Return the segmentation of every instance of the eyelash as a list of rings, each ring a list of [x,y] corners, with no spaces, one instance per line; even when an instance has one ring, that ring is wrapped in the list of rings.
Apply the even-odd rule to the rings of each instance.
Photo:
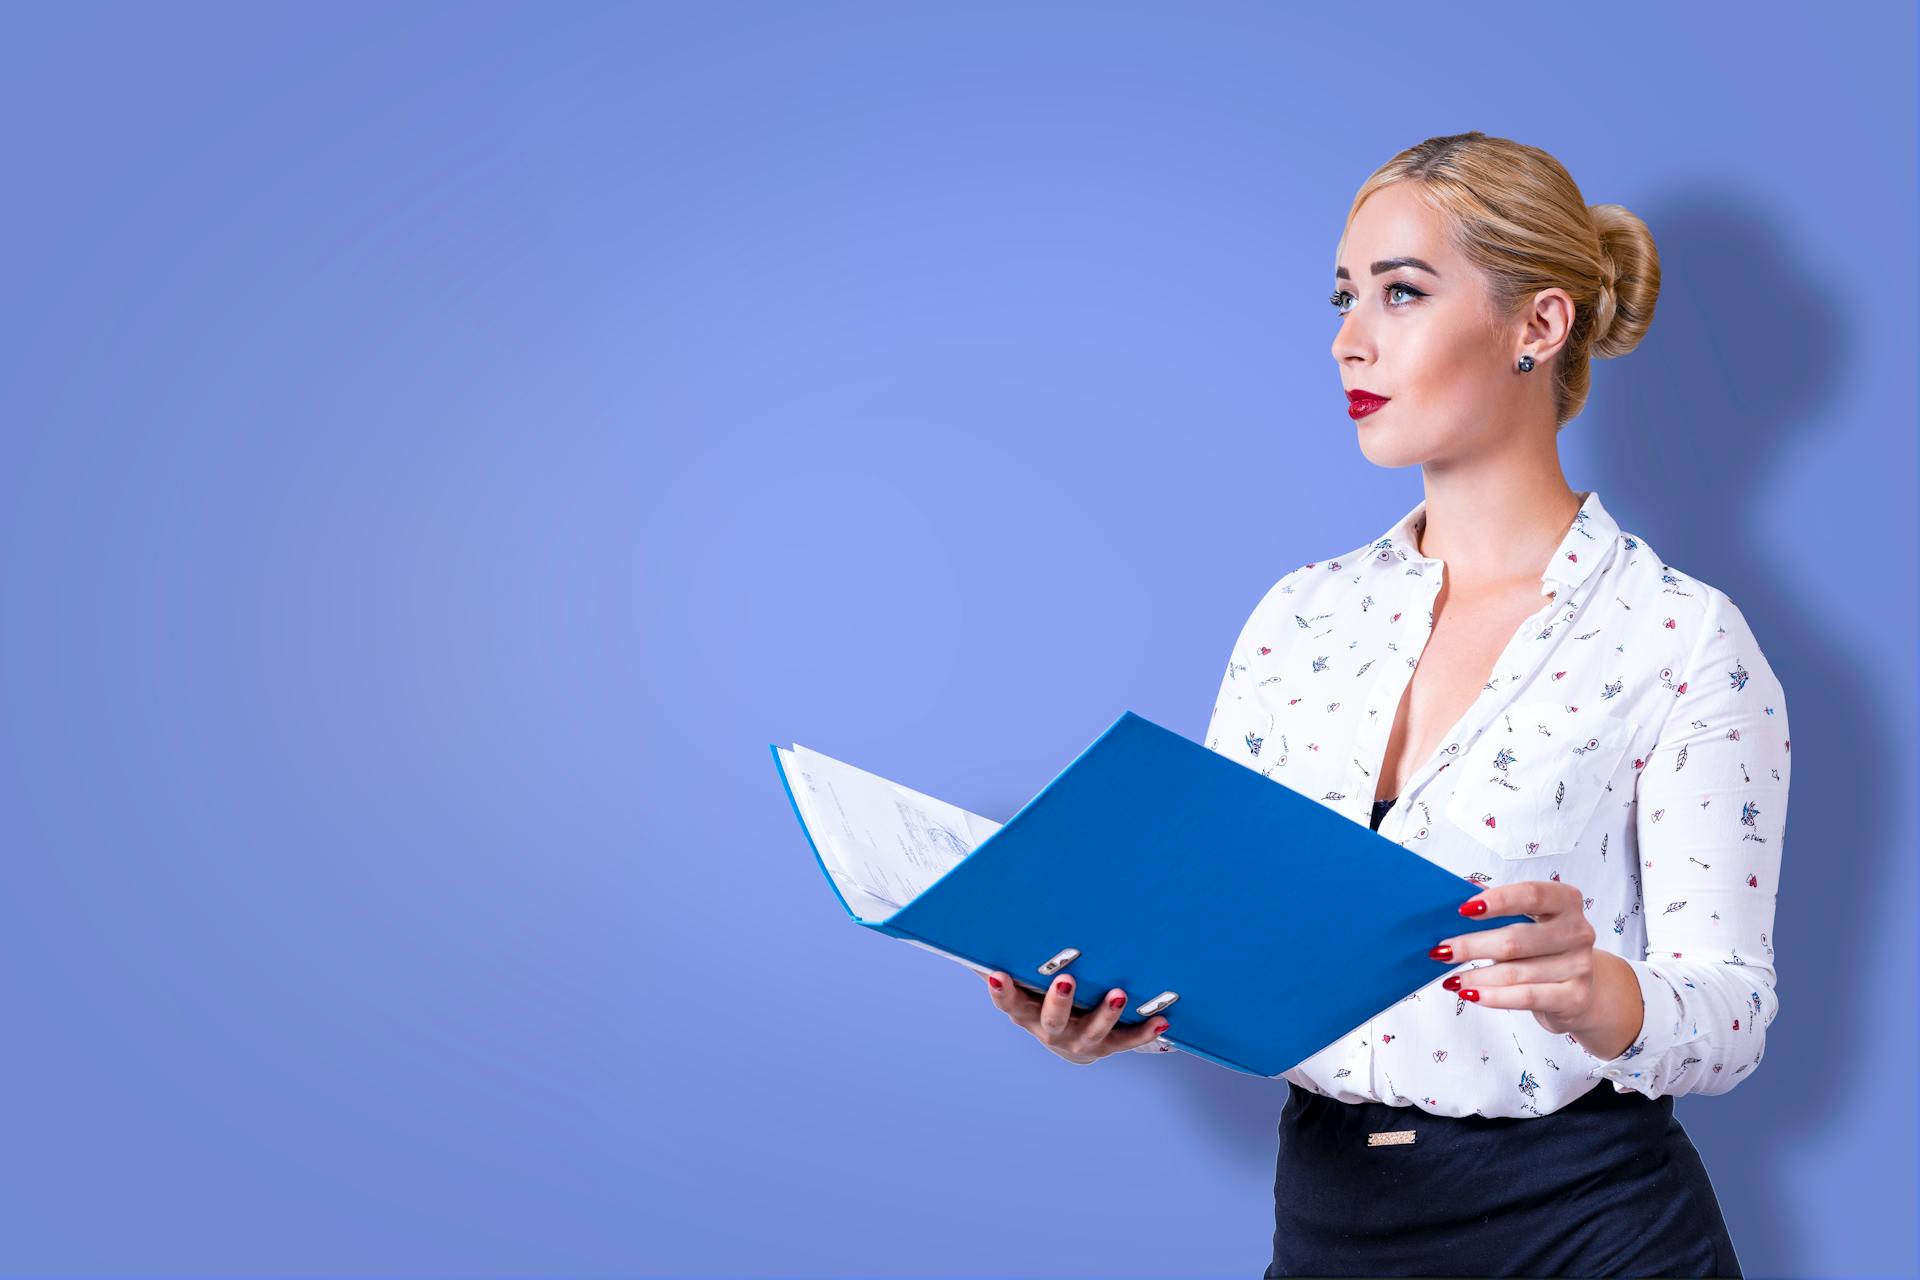
[[[1397,289],[1405,292],[1416,298],[1425,298],[1427,294],[1403,282],[1393,281],[1383,286],[1383,293],[1390,294]],[[1329,298],[1329,302],[1334,306],[1337,315],[1345,316],[1346,312],[1340,310],[1340,298],[1353,296],[1342,290],[1336,290]]]

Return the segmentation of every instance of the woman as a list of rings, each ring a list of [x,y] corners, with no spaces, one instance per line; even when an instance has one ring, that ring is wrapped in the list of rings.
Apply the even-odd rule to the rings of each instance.
[[[1544,151],[1475,132],[1421,142],[1372,175],[1355,198],[1336,259],[1337,360],[1363,453],[1379,466],[1421,465],[1425,499],[1377,540],[1287,573],[1261,599],[1232,650],[1206,744],[1483,886],[1461,912],[1516,919],[1499,929],[1415,942],[1436,960],[1436,979],[1292,1069],[1279,1134],[1271,1275],[1741,1275],[1710,1180],[1672,1107],[1675,1095],[1725,1093],[1757,1067],[1777,1004],[1771,937],[1790,777],[1785,699],[1742,614],[1724,593],[1672,567],[1561,474],[1556,434],[1585,404],[1590,358],[1623,355],[1647,332],[1659,286],[1658,256],[1644,223],[1617,205],[1588,206],[1564,168]],[[1127,997],[1075,1015],[1068,978],[1037,998],[994,973],[994,1003],[1060,1055],[1079,1062],[1151,1044],[1164,1019],[1109,1036]]]

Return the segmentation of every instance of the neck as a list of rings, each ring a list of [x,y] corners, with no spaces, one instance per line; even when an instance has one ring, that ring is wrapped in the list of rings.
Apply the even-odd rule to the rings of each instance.
[[[1461,477],[1425,472],[1426,502],[1421,524],[1416,527],[1416,544],[1421,554],[1444,562],[1448,580],[1454,587],[1500,586],[1541,579],[1550,557],[1566,535],[1588,494],[1571,490],[1555,462],[1549,474]]]

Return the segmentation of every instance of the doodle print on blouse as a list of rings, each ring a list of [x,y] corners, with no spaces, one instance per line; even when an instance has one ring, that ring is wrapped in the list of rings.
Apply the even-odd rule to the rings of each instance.
[[[1633,967],[1646,1009],[1640,1037],[1614,1060],[1595,1059],[1574,1037],[1546,1032],[1529,1011],[1478,1007],[1439,986],[1444,977],[1492,962],[1436,967],[1433,980],[1284,1074],[1303,1087],[1347,1101],[1374,1100],[1452,1115],[1541,1116],[1606,1083],[1652,1095],[1725,1092],[1759,1063],[1778,1004],[1771,939],[1791,769],[1785,696],[1743,616],[1726,594],[1662,562],[1646,540],[1621,530],[1591,491],[1541,575],[1541,606],[1515,629],[1478,692],[1426,760],[1401,760],[1402,783],[1378,833],[1479,886],[1538,879],[1578,884],[1597,942]],[[1368,826],[1391,731],[1429,636],[1444,564],[1417,551],[1423,502],[1367,546],[1292,569],[1265,591],[1232,649],[1206,733],[1206,746]]]

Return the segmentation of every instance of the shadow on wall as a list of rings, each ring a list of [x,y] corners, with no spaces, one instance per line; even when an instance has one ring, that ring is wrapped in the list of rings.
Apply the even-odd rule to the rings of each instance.
[[[1786,693],[1791,739],[1818,749],[1795,752],[1775,930],[1781,1008],[1756,1075],[1725,1096],[1678,1100],[1675,1111],[1703,1149],[1745,1270],[1813,1275],[1818,1258],[1814,1241],[1794,1238],[1784,1165],[1801,1141],[1829,1128],[1837,1095],[1821,1087],[1825,1046],[1844,1043],[1850,1027],[1866,1025],[1863,930],[1829,928],[1875,898],[1886,860],[1901,843],[1882,807],[1836,804],[1840,795],[1899,795],[1893,722],[1831,635],[1807,625],[1816,615],[1796,603],[1806,584],[1783,578],[1775,566],[1797,526],[1822,518],[1817,510],[1767,510],[1751,496],[1773,486],[1789,433],[1819,423],[1831,390],[1844,382],[1843,317],[1776,227],[1749,201],[1717,202],[1703,193],[1640,210],[1660,245],[1665,281],[1648,339],[1628,357],[1595,367],[1606,387],[1604,415],[1566,428],[1596,432],[1594,487],[1621,497],[1609,506],[1626,529],[1643,535],[1668,563],[1723,590],[1744,613]],[[1828,848],[1848,850],[1845,859],[1820,856]]]

